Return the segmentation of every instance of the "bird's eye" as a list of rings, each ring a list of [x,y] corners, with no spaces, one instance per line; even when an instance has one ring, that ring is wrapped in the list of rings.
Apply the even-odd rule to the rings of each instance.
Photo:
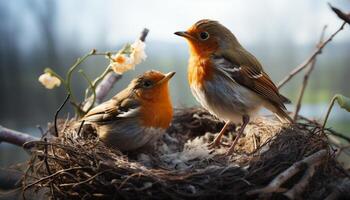
[[[143,83],[144,88],[150,88],[152,85],[152,81],[148,80],[145,80]]]
[[[200,34],[200,38],[203,40],[207,40],[209,37],[209,33],[207,32],[201,32]]]

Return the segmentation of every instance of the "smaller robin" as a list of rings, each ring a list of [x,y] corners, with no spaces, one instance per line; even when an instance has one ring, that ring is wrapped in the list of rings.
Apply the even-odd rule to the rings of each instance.
[[[238,131],[237,136],[226,154],[231,155],[239,138],[252,117],[263,107],[273,112],[283,122],[289,123],[292,122],[283,103],[290,101],[280,94],[277,88],[268,75],[263,69],[259,61],[241,45],[232,32],[220,23],[212,20],[205,19],[197,22],[186,31],[175,32],[176,35],[183,37],[187,40],[190,48],[190,55],[188,67],[188,78],[192,93],[200,104],[210,112],[226,122],[223,128],[210,146],[213,147],[220,145],[220,140],[226,129],[228,124],[242,122],[241,129]]]
[[[174,76],[175,72],[164,74],[158,71],[152,70],[147,72],[132,80],[128,87],[109,100],[95,107],[84,116],[82,120],[96,128],[99,138],[107,145],[111,147],[116,148],[122,151],[132,151],[152,144],[162,136],[171,123],[173,115],[173,110],[168,85],[169,80]]]

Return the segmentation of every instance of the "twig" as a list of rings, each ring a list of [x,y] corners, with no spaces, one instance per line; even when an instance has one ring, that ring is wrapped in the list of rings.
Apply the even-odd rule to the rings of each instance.
[[[143,42],[145,42],[145,40],[149,32],[149,29],[145,28],[144,28],[141,33],[139,39]]]
[[[102,171],[98,173],[97,173],[89,178],[85,180],[75,183],[70,183],[62,184],[59,186],[63,187],[62,186],[64,187],[69,186],[76,187],[82,184],[84,184],[90,181],[103,174],[109,171],[111,171],[111,169],[107,169],[107,170]]]
[[[93,93],[92,96],[92,101],[91,105],[85,110],[84,108],[85,108],[84,106],[83,111],[87,113],[87,112],[91,110],[96,100],[96,93],[95,84],[92,83],[92,82],[85,73],[81,70],[79,70],[79,74],[80,72],[81,74],[85,79],[88,82],[89,86],[87,90],[87,92],[90,88],[91,89]]]
[[[323,130],[330,132],[326,134],[334,135],[335,136],[343,139],[350,143],[350,137],[348,137],[330,128],[326,128]],[[306,121],[310,123],[315,125],[315,126],[320,128],[323,126],[320,123],[314,120],[311,120],[303,116],[299,115],[298,117],[301,119]]]
[[[28,134],[6,128],[0,125],[0,142],[5,142],[19,146],[23,147],[24,144],[28,142],[34,141],[38,141],[41,139]],[[23,148],[30,148],[30,146],[26,146]]]
[[[96,90],[97,97],[96,99],[96,103],[99,104],[102,102],[114,85],[114,84],[122,78],[122,76],[121,74],[117,74],[113,72],[109,72],[101,82],[101,84],[99,84]]]
[[[328,4],[332,10],[336,13],[339,18],[343,20],[349,24],[350,24],[350,14],[346,14],[337,8],[332,6],[329,2]]]
[[[24,189],[23,187],[23,192],[24,192],[29,188],[43,181],[47,180],[60,174],[60,173],[64,173],[69,171],[76,170],[91,169],[90,167],[71,167],[73,168],[64,169],[57,171],[56,172],[52,174],[35,181],[27,185],[25,185]]]
[[[299,111],[301,107],[301,104],[302,100],[306,87],[307,86],[309,77],[315,66],[316,62],[316,56],[312,61],[310,66],[304,76],[304,77],[301,89],[299,94],[297,103],[293,118],[294,121],[296,121]],[[316,46],[317,49],[323,42],[325,33],[327,26],[326,24],[323,28],[319,41]]]
[[[286,196],[290,199],[300,199],[300,196],[307,186],[310,180],[313,176],[316,170],[316,166],[320,163],[321,160],[320,160],[316,163],[314,163],[308,168],[303,176],[300,181],[296,184],[289,190],[285,193],[283,194]]]
[[[58,137],[58,133],[57,122],[59,112],[60,112],[66,103],[69,99],[71,94],[69,93],[66,98],[65,100],[62,104],[58,109],[55,114],[54,119],[54,123],[55,133],[56,135],[54,136]]]
[[[279,89],[284,85],[292,78],[311,63],[313,59],[315,59],[317,55],[321,54],[324,47],[343,29],[346,24],[346,22],[344,22],[331,36],[320,45],[319,46],[311,55],[311,56],[302,63],[295,68],[284,78],[279,82],[278,87]]]
[[[323,158],[327,156],[327,150],[323,149],[307,157],[302,160],[295,163],[287,169],[281,173],[272,180],[269,185],[263,188],[252,190],[247,193],[248,195],[259,194],[265,194],[277,192],[283,192],[287,190],[285,188],[281,188],[281,185],[284,183],[296,174],[306,165],[309,167],[314,167],[321,163],[323,159]]]
[[[48,149],[47,145],[44,145],[44,161],[47,171],[48,175],[51,175],[52,174],[48,163]],[[51,181],[50,184],[50,188],[51,194],[54,200],[56,200],[56,198],[53,187],[53,183]],[[44,138],[45,143],[47,142],[47,138]]]
[[[79,136],[82,128],[84,124],[85,120],[82,120],[82,121],[79,127],[77,134]]]
[[[340,133],[333,131],[332,129],[326,128],[327,129],[323,129],[329,131],[331,135],[333,135],[343,139],[350,143],[350,137],[348,137]]]

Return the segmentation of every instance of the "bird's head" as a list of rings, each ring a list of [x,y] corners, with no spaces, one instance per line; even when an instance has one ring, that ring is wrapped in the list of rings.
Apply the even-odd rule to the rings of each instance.
[[[190,47],[190,51],[192,55],[198,56],[202,56],[206,57],[218,51],[228,49],[232,49],[236,47],[240,47],[240,44],[230,30],[216,21],[204,19],[197,22],[188,29],[189,30],[175,32],[174,34],[185,38],[188,42]]]
[[[141,101],[162,103],[162,101],[170,101],[169,91],[168,86],[168,81],[174,76],[175,72],[170,72],[166,74],[164,74],[158,71],[152,70],[150,70],[141,75],[133,80],[129,86],[133,90],[134,90],[136,94]]]
[[[168,86],[169,80],[174,76],[175,72],[164,74],[158,71],[152,70],[146,72],[132,81],[130,86],[136,95],[140,102],[141,106],[141,118],[142,124],[147,127],[167,128],[172,120],[173,112]]]

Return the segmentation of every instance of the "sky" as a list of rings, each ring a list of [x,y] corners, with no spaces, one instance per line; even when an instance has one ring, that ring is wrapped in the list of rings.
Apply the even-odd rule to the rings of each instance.
[[[315,43],[323,26],[327,24],[329,31],[334,30],[342,23],[329,9],[328,2],[345,10],[350,10],[350,0],[295,0],[291,1],[283,0],[248,0],[244,1],[232,0],[178,0],[174,1],[158,0],[87,0],[81,1],[61,0],[56,2],[58,6],[56,13],[57,17],[55,22],[58,28],[56,34],[63,40],[69,38],[76,39],[87,47],[96,46],[98,41],[94,38],[103,36],[103,42],[112,46],[122,41],[133,40],[145,26],[151,30],[149,41],[153,40],[185,44],[178,38],[174,37],[173,32],[180,30],[184,30],[197,21],[204,18],[217,20],[232,30],[243,44],[248,45],[264,42],[288,41],[297,45]],[[31,11],[26,9],[24,1],[12,1],[9,8],[21,13],[20,17],[24,24],[22,42],[23,46],[31,47],[36,40],[27,40],[29,31],[39,40],[41,35],[36,32],[36,26],[32,19]],[[350,41],[350,34],[341,34],[336,38],[336,42]]]

